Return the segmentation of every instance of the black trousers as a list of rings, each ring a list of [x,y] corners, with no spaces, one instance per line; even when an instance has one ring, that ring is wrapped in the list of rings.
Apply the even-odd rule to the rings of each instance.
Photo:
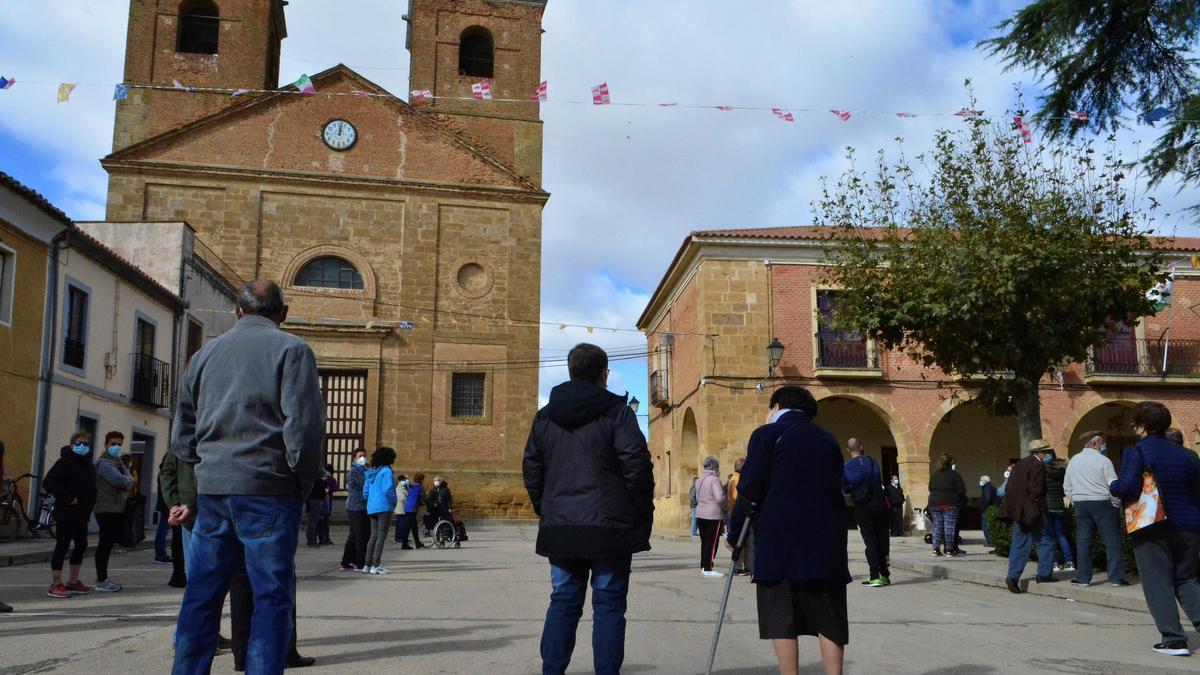
[[[889,511],[881,507],[856,508],[855,513],[856,522],[865,543],[865,553],[870,571],[870,579],[890,576],[887,559],[890,554],[889,528],[891,519]]]
[[[51,558],[51,570],[56,571],[61,571],[69,548],[71,547],[70,564],[74,566],[81,565],[88,545],[87,534],[87,522],[81,523],[57,523],[55,532],[56,536],[56,545]]]
[[[719,542],[723,521],[698,518],[697,520],[700,532],[701,546],[701,565],[703,570],[711,571]]]
[[[97,582],[108,579],[108,566],[111,554],[119,536],[124,515],[120,513],[95,514],[99,527],[99,538],[94,558]]]
[[[903,524],[904,512],[902,507],[893,507],[891,510],[891,517],[892,521],[891,526],[893,536],[903,536],[904,532]]]
[[[369,538],[369,517],[365,511],[347,511],[350,529],[350,533],[345,544],[342,563],[362,567],[365,563],[366,549]]]
[[[171,578],[167,584],[173,587],[181,588],[186,586],[187,580],[183,542],[183,533],[182,526],[172,526],[170,543],[173,568]]]
[[[418,514],[416,512],[405,514],[406,530],[402,535],[401,542],[407,544],[409,533],[411,534],[415,547],[420,548],[424,546],[420,539],[419,530],[420,524]]]
[[[251,629],[251,620],[253,612],[253,592],[244,565],[236,569],[231,580],[229,593],[231,622],[231,640],[235,666],[244,666]],[[293,627],[290,650],[287,660],[293,662],[299,655],[297,650],[296,611],[294,603],[293,608]]]

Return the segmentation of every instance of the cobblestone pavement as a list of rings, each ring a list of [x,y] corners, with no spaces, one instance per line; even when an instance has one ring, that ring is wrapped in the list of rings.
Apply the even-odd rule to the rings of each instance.
[[[535,526],[492,523],[472,526],[470,541],[460,550],[401,551],[390,544],[384,562],[395,574],[375,578],[335,570],[342,547],[300,548],[300,651],[319,660],[310,673],[536,673],[538,641],[549,591],[547,562],[532,554]],[[861,541],[851,531],[850,546],[855,583],[849,588],[851,643],[847,653],[847,673],[1197,673],[1200,655],[1188,659],[1159,656],[1149,650],[1157,638],[1148,614],[1032,595],[1015,596],[997,589],[898,570],[889,588],[871,589],[858,584],[865,577]],[[59,600],[45,596],[49,573],[44,564],[0,568],[0,598],[17,607],[16,613],[0,616],[0,674],[36,672],[75,673],[163,673],[169,671],[171,636],[180,593],[165,586],[170,568],[152,564],[152,553],[142,550],[114,556],[111,574],[126,587],[122,592]],[[699,576],[698,545],[693,539],[656,539],[654,552],[635,558],[625,673],[693,673],[702,672],[723,582]],[[752,586],[740,577],[735,582],[717,665],[720,673],[773,673],[771,647],[758,640]],[[585,612],[572,672],[590,672],[590,623]],[[806,672],[819,673],[815,640],[808,638],[801,647]],[[232,672],[232,657],[219,654],[213,672]],[[91,559],[85,562],[83,580],[93,582]],[[340,542],[345,530],[335,529],[334,538]]]

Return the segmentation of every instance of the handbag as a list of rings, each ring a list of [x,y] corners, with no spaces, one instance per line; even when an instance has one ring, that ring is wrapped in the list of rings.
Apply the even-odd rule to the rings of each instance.
[[[1153,465],[1144,464],[1142,476],[1142,493],[1138,500],[1125,507],[1125,520],[1127,533],[1132,534],[1166,521],[1167,517],[1155,476]]]

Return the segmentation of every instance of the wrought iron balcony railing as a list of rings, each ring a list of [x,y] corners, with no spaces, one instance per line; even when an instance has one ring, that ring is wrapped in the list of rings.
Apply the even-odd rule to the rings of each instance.
[[[133,366],[133,378],[131,398],[134,402],[158,408],[170,407],[169,364],[144,354],[136,353],[131,355]]]
[[[1171,340],[1123,339],[1093,350],[1092,356],[1085,365],[1086,375],[1120,375],[1154,377],[1176,376],[1191,377],[1200,376],[1200,340]],[[1166,366],[1164,370],[1164,355],[1166,359]]]
[[[818,335],[818,347],[815,366],[819,369],[879,369],[878,358],[870,348],[867,340],[862,338],[855,339],[835,338]]]
[[[666,370],[659,370],[653,372],[650,376],[650,386],[649,395],[651,405],[662,407],[669,406],[668,373]]]

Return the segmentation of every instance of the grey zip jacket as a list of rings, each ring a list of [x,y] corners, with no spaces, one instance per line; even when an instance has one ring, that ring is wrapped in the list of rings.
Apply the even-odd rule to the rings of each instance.
[[[198,495],[304,495],[322,475],[323,436],[325,427],[325,407],[320,391],[315,356],[303,339],[282,330],[267,317],[245,316],[231,330],[211,341],[192,358],[179,389],[177,410],[171,437],[172,449],[179,459],[195,467]]]

